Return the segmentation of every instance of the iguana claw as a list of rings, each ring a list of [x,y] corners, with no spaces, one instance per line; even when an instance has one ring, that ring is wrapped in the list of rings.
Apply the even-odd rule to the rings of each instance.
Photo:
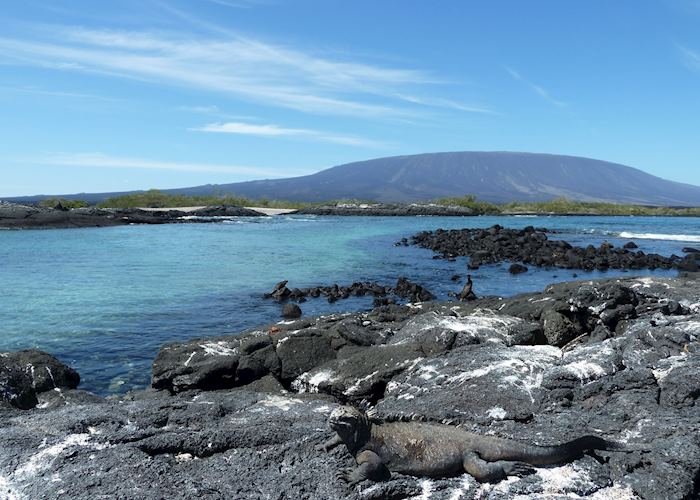
[[[359,483],[358,479],[354,477],[353,470],[352,468],[345,468],[347,469],[342,469],[337,472],[336,477],[341,480],[347,483],[349,487],[352,487]]]
[[[515,462],[507,462],[507,465],[504,466],[504,470],[507,476],[517,476],[519,477],[532,474],[536,472],[535,468],[531,465],[527,463],[523,462],[513,461]]]

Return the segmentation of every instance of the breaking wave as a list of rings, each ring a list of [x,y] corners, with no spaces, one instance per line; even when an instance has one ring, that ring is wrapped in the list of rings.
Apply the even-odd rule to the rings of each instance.
[[[700,242],[700,235],[674,234],[648,233],[636,233],[623,231],[618,234],[620,238],[643,239],[666,240],[694,242]]]

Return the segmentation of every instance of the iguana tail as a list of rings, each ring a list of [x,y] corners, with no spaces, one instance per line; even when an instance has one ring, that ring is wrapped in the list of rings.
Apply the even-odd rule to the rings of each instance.
[[[523,446],[522,449],[514,453],[511,459],[526,462],[533,465],[543,465],[565,463],[580,457],[585,451],[594,450],[616,451],[625,452],[634,451],[635,449],[622,443],[606,440],[596,436],[588,435],[559,445],[549,446]]]

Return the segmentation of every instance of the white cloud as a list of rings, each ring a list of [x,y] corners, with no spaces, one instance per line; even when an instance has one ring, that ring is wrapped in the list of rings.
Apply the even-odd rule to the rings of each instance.
[[[0,91],[23,93],[60,97],[83,99],[92,99],[106,101],[121,101],[122,99],[115,98],[86,93],[57,90],[52,90],[35,87],[18,87],[0,86]]]
[[[220,114],[221,110],[215,105],[208,106],[180,106],[176,109],[183,111],[187,111],[196,113],[209,114]]]
[[[402,117],[417,116],[417,110],[396,104],[404,103],[456,108],[455,103],[442,99],[407,99],[396,96],[411,93],[412,89],[423,88],[444,82],[427,72],[414,69],[393,68],[353,61],[343,61],[285,46],[227,33],[214,36],[197,36],[190,34],[136,31],[98,30],[70,27],[53,27],[37,33],[48,40],[0,37],[0,61],[34,65],[68,71],[92,72],[166,85],[173,85],[218,92],[268,105],[293,109],[309,113],[369,117]]]
[[[504,66],[504,68],[514,79],[523,83],[542,98],[551,104],[558,107],[565,107],[567,104],[564,102],[556,99],[552,97],[548,91],[542,87],[530,81],[525,78],[517,71],[509,67]]]
[[[148,159],[112,156],[99,153],[78,153],[76,154],[58,154],[31,161],[31,163],[39,165],[50,165],[74,167],[98,168],[133,169],[164,170],[184,172],[233,174],[253,176],[280,177],[303,175],[311,173],[285,170],[245,166],[236,166],[202,163],[189,163],[160,161]]]
[[[406,94],[400,94],[400,93],[395,96],[402,100],[413,103],[428,106],[447,108],[464,112],[481,114],[500,115],[501,113],[482,107],[476,106],[470,106],[450,99],[427,97],[422,97]]]
[[[265,0],[206,0],[211,3],[234,8],[249,8],[260,5],[266,5],[272,2]]]
[[[301,137],[309,140],[339,144],[377,148],[382,148],[387,147],[386,145],[375,141],[353,136],[331,134],[320,131],[310,129],[292,128],[287,128],[272,124],[254,124],[239,122],[225,122],[208,124],[202,127],[194,128],[190,130],[202,132],[222,133],[268,137]]]
[[[176,109],[180,111],[213,116],[223,119],[230,120],[257,120],[257,117],[249,115],[236,115],[225,112],[217,106],[213,105],[206,106],[178,106]]]

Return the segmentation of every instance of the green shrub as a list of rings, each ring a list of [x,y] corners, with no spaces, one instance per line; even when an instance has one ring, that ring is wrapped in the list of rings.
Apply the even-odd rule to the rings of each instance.
[[[130,194],[107,199],[98,206],[105,208],[135,208],[139,207],[150,208],[164,208],[198,206],[214,206],[218,205],[260,207],[287,209],[299,209],[312,206],[332,204],[336,202],[311,203],[307,202],[296,202],[281,200],[269,200],[265,198],[257,200],[238,196],[228,193],[224,194],[220,193],[212,195],[176,195],[168,194],[156,189],[153,189],[145,192]]]
[[[42,207],[53,208],[60,205],[67,209],[80,208],[86,207],[89,205],[86,201],[80,200],[72,200],[61,198],[52,198],[43,200],[38,204]]]
[[[461,197],[450,197],[438,199],[435,203],[446,206],[455,206],[471,208],[478,214],[498,214],[502,211],[498,205],[488,202],[478,200],[475,195],[468,194]]]

